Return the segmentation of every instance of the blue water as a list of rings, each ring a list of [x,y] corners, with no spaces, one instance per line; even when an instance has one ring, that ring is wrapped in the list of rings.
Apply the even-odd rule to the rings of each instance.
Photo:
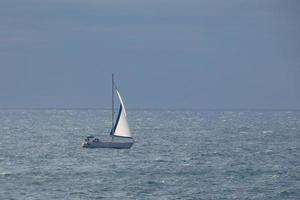
[[[128,110],[129,122],[136,142],[130,150],[102,149],[84,149],[80,147],[81,142],[89,134],[104,135],[108,133],[111,123],[109,110],[94,110],[0,110],[0,199],[143,199],[276,199],[280,200],[289,199],[300,199],[300,111],[212,111],[190,110],[177,111],[159,110]]]

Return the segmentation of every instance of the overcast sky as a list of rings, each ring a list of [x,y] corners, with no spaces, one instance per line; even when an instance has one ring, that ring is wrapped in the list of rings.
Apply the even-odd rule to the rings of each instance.
[[[134,0],[0,0],[0,108],[44,107],[64,108],[110,107],[111,72],[115,73],[116,81],[127,106],[131,108],[206,108],[211,109],[226,108],[245,108],[300,109],[300,1],[296,0],[155,0],[148,1]]]

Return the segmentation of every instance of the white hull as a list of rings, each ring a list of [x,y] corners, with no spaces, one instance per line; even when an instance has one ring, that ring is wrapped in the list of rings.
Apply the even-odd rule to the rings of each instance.
[[[110,148],[123,149],[127,149],[131,148],[131,147],[133,144],[133,142],[113,142],[115,141],[103,142],[100,141],[96,142],[83,142],[82,145],[83,148]]]

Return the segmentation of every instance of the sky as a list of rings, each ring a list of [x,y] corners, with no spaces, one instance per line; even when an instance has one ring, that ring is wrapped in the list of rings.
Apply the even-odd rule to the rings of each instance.
[[[0,0],[0,108],[109,108],[111,101],[111,73],[114,72],[117,84],[128,108],[148,108],[181,109],[189,108],[210,109],[300,109],[300,1],[295,0],[175,0],[27,0]]]

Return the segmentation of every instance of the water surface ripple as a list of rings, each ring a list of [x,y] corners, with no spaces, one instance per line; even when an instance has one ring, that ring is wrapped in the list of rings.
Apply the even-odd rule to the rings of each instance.
[[[102,149],[84,149],[80,147],[81,142],[88,134],[106,135],[110,128],[110,110],[94,110],[0,110],[0,199],[139,199],[254,199],[300,199],[300,111],[220,111],[184,110],[180,111],[170,110],[129,110],[129,121],[136,142],[130,150]]]

